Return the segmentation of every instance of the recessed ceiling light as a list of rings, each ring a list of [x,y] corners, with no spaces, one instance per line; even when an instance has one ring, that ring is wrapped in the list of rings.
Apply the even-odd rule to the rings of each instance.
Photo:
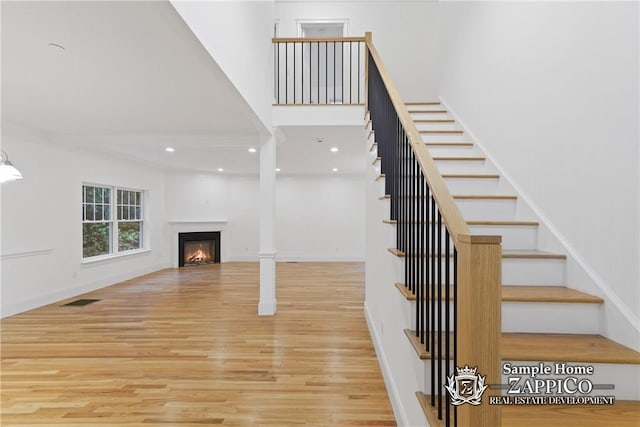
[[[176,150],[172,147],[166,147],[165,150],[167,152],[173,152]]]
[[[225,170],[222,168],[218,168],[217,170],[218,172],[222,172]]]
[[[248,152],[251,153],[256,153],[257,150],[255,150],[257,149],[252,147],[248,149]]]
[[[339,151],[340,150],[336,147],[332,147],[330,150],[331,152],[335,152],[334,153]]]
[[[280,172],[282,170],[279,168],[275,168],[276,173],[277,172]]]
[[[324,141],[324,139],[320,137],[317,137],[316,140],[316,142],[321,143],[325,142]]]
[[[338,168],[333,168],[332,171],[334,172],[338,172]]]

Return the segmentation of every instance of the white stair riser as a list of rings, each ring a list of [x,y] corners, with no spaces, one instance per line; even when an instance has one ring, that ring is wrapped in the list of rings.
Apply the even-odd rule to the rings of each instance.
[[[594,334],[599,332],[598,318],[599,304],[581,303],[547,303],[525,302],[502,302],[502,332],[549,333]]]
[[[546,259],[502,259],[502,284],[559,286],[563,285],[565,281],[565,265],[564,260]],[[398,257],[390,253],[389,255],[399,260],[400,265],[398,279],[402,283],[404,280],[404,258]],[[450,257],[449,267],[452,275],[453,273],[453,257]],[[443,259],[442,264],[442,275],[445,276],[445,262]],[[389,244],[393,246],[395,240],[391,238]]]
[[[445,182],[449,189],[450,193],[455,194],[469,194],[473,195],[475,194],[480,195],[482,194],[489,195],[497,194],[499,179],[483,179],[461,178],[445,178]]]
[[[470,160],[466,160],[462,161],[458,160],[435,160],[436,165],[440,174],[473,174],[486,173],[490,172],[490,169],[486,163],[486,161]]]
[[[416,104],[406,105],[407,110],[410,111],[417,111],[415,110],[423,111],[427,111],[442,110],[446,109],[440,104],[439,103],[435,104]],[[409,114],[413,114],[415,113],[411,113]]]
[[[457,133],[452,134],[448,133],[431,133],[427,134],[423,133],[421,134],[423,142],[468,142],[468,137],[462,133],[463,134]]]
[[[463,217],[467,220],[514,220],[516,213],[516,200],[488,200],[469,199],[465,200],[455,200]]]
[[[618,364],[584,363],[567,361],[563,361],[553,362],[544,362],[545,366],[550,366],[553,374],[544,376],[538,375],[531,380],[540,379],[558,379],[563,380],[568,377],[573,377],[579,380],[586,379],[595,385],[614,385],[614,389],[595,389],[586,395],[595,396],[614,396],[618,400],[640,400],[640,383],[637,378],[640,378],[640,365]],[[560,371],[558,375],[555,374],[555,367],[556,363],[574,366],[593,366],[593,375],[580,375],[564,374]],[[541,361],[505,361],[502,363],[509,363],[513,366],[538,366]],[[530,376],[524,375],[506,375],[502,374],[502,384],[508,384],[510,377],[516,377],[531,378]],[[560,396],[584,396],[583,394],[577,393],[572,395],[566,394]],[[505,390],[502,395],[508,395]],[[570,382],[570,388],[574,384]]]
[[[419,130],[452,130],[459,129],[454,122],[415,122],[416,128]],[[431,120],[437,120],[432,118]]]
[[[449,119],[449,118],[446,113],[410,113],[410,115],[413,120],[430,119]]]
[[[537,333],[598,334],[598,316],[599,304],[583,303],[555,303],[533,302],[502,302],[502,332]],[[416,330],[416,315],[417,305],[416,301],[409,301],[411,308],[410,329]],[[446,316],[445,307],[441,305],[440,318],[444,329]],[[450,325],[453,326],[453,303],[449,303],[449,317]],[[428,322],[431,322],[430,312]],[[429,310],[433,309],[430,304]]]
[[[465,156],[463,157],[475,156],[479,155],[477,151],[473,146],[427,146],[428,149],[432,157],[458,157]]]
[[[552,259],[503,259],[502,264],[502,284],[532,285],[563,285],[565,282],[565,264],[564,260]]]
[[[475,235],[502,235],[502,248],[506,250],[513,249],[536,249],[537,245],[537,227],[533,226],[485,226],[471,225],[470,228],[471,233]]]

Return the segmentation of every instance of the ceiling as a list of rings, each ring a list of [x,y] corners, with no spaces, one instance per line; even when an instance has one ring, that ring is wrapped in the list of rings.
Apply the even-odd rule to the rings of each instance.
[[[54,142],[130,158],[163,168],[218,173],[218,168],[223,168],[225,173],[257,173],[259,169],[259,153],[248,153],[249,148],[258,146],[263,126],[233,85],[168,2],[158,1],[52,2],[3,2],[1,27],[2,45],[2,121],[42,131]],[[362,127],[303,127],[283,128],[278,147],[278,164],[283,173],[310,174],[333,173],[332,168],[337,167],[340,173],[361,173],[364,169],[361,146],[357,152],[346,142],[354,137],[363,138]],[[330,146],[337,146],[340,152],[330,153]],[[175,149],[171,154],[164,150],[169,146]],[[325,143],[315,142],[319,136]]]

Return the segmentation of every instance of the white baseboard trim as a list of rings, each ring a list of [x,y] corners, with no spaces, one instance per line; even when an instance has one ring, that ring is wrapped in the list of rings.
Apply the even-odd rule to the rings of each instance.
[[[318,256],[276,255],[276,262],[365,262],[364,256]],[[221,262],[258,262],[259,259],[258,255],[230,255],[222,258]]]
[[[366,300],[364,306],[364,310],[368,328],[372,338],[378,361],[381,368],[384,380],[390,400],[396,421],[399,426],[409,426],[409,423],[406,414],[397,386],[395,382],[379,336],[376,329],[368,308]]]
[[[464,132],[470,136],[472,141],[480,147],[484,154],[516,191],[518,195],[531,209],[540,220],[548,228],[550,232],[558,241],[567,253],[567,255],[573,259],[592,281],[596,287],[600,289],[605,296],[616,308],[629,324],[640,336],[640,321],[626,304],[622,300],[596,272],[592,269],[586,261],[552,222],[544,214],[539,206],[533,202],[526,192],[523,191],[486,148],[479,138],[474,134],[450,105],[446,101],[441,95],[439,98],[442,104],[464,131]]]
[[[167,262],[152,265],[145,268],[137,269],[107,277],[102,279],[71,287],[54,291],[49,293],[37,295],[32,298],[24,299],[20,301],[3,304],[1,308],[0,318],[4,318],[47,305],[55,303],[59,301],[90,292],[124,281],[160,270],[168,268],[171,268],[171,264]]]
[[[365,260],[364,255],[360,256],[326,256],[322,255],[316,256],[300,256],[278,255],[276,259],[277,262],[364,262]]]

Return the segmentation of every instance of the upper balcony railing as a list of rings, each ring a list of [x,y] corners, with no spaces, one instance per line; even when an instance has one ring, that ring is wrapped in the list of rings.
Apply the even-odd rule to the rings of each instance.
[[[355,105],[364,103],[365,95],[365,42],[365,37],[347,37],[343,38],[273,38],[274,52],[274,105],[333,105],[340,104]]]

